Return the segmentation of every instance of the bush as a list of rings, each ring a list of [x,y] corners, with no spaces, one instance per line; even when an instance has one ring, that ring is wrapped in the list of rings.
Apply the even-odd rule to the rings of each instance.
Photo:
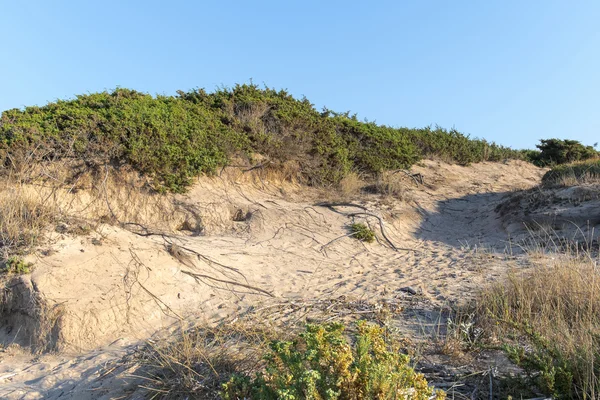
[[[187,92],[180,91],[177,96],[154,96],[127,89],[82,95],[70,100],[62,100],[40,107],[6,110],[0,118],[0,163],[13,169],[18,164],[47,160],[72,159],[84,161],[88,168],[97,169],[109,165],[117,167],[127,165],[152,178],[156,189],[182,192],[199,174],[210,174],[228,163],[233,156],[248,157],[257,153],[267,157],[275,166],[293,162],[300,166],[298,177],[313,185],[327,185],[338,182],[350,172],[373,174],[389,169],[408,168],[423,157],[433,156],[462,164],[489,160],[494,161],[506,158],[525,158],[523,153],[478,139],[472,139],[454,130],[393,128],[369,122],[361,122],[348,113],[320,112],[305,98],[298,100],[285,91],[259,87],[253,84],[242,84],[229,89],[223,88],[211,93],[198,89]]]
[[[375,239],[375,234],[366,224],[362,223],[355,223],[350,226],[351,235],[355,238],[362,241],[369,242],[373,242]]]
[[[554,139],[542,139],[536,147],[540,150],[536,153],[529,153],[530,160],[534,163],[539,166],[557,165],[576,162],[574,161],[586,160],[597,157],[600,155],[592,146],[584,146],[579,141],[564,139],[566,140]]]
[[[506,159],[526,159],[523,151],[515,150],[479,139],[473,139],[453,129],[448,131],[439,127],[435,129],[427,128],[421,129],[406,130],[410,136],[412,141],[420,150],[423,155],[427,157],[437,157],[447,162],[455,162],[461,165],[466,165],[477,162],[490,161],[500,161]]]
[[[344,328],[341,324],[311,325],[294,341],[276,341],[271,344],[271,350],[265,357],[267,364],[265,370],[252,378],[246,375],[236,375],[223,385],[222,397],[227,400],[242,399],[371,399],[428,399],[435,394],[437,398],[445,398],[444,392],[434,392],[428,385],[424,377],[413,370],[409,365],[409,358],[391,346],[386,342],[383,328],[360,321],[355,344],[351,345],[344,335]]]
[[[543,176],[542,181],[543,185],[556,185],[569,186],[589,182],[596,182],[600,180],[600,159],[594,159],[590,160],[555,166]]]
[[[198,174],[214,172],[217,167],[226,163],[230,153],[244,146],[244,136],[237,134],[220,121],[218,117],[207,108],[172,97],[162,96],[156,97],[126,89],[118,89],[110,93],[105,92],[79,96],[74,100],[51,103],[43,107],[29,107],[22,111],[17,109],[7,111],[2,114],[0,125],[0,162],[6,165],[18,155],[35,153],[37,157],[34,161],[70,158],[83,159],[90,169],[109,164],[117,165],[129,164],[140,172],[155,178],[156,187],[180,192],[190,183],[190,179]]]

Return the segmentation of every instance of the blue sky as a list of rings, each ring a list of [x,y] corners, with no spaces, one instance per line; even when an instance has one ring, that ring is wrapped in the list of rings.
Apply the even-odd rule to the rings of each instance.
[[[156,94],[174,94],[176,90],[203,87],[209,90],[251,80],[308,97],[316,106],[341,111],[351,110],[363,118],[394,126],[418,127],[437,124],[514,147],[533,147],[540,138],[572,138],[590,145],[600,140],[600,1],[424,1],[211,1],[56,1],[0,1],[0,110],[29,105],[42,105],[49,101],[122,86]]]

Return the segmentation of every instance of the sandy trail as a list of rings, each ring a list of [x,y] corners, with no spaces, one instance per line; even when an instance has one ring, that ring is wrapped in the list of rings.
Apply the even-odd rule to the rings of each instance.
[[[117,360],[159,328],[177,324],[176,313],[188,320],[211,322],[264,302],[299,299],[329,299],[341,297],[367,299],[405,298],[407,286],[418,293],[430,309],[468,298],[482,285],[500,276],[510,262],[486,249],[505,250],[507,236],[494,209],[509,192],[534,186],[540,181],[543,171],[525,163],[484,163],[466,167],[427,161],[412,169],[424,176],[425,185],[411,189],[408,200],[397,201],[375,195],[354,200],[385,221],[385,233],[399,250],[393,250],[379,230],[376,243],[366,244],[347,236],[349,223],[362,220],[378,231],[377,218],[365,216],[347,216],[362,210],[352,206],[330,208],[316,205],[316,197],[306,194],[282,195],[272,188],[268,191],[204,180],[186,196],[186,201],[198,207],[226,201],[236,209],[248,210],[250,217],[243,221],[231,222],[231,217],[223,218],[230,227],[217,234],[202,236],[178,235],[166,240],[160,236],[140,236],[115,227],[104,227],[102,233],[103,246],[98,246],[95,237],[60,237],[55,246],[57,253],[35,259],[38,267],[31,278],[31,283],[55,304],[60,304],[71,318],[63,327],[69,349],[84,355],[52,354],[33,356],[14,348],[0,352],[0,398],[20,399],[111,398],[134,391],[136,382]],[[177,244],[193,262],[182,262],[164,249],[170,244]],[[415,321],[407,321],[406,332],[419,330]],[[250,288],[259,288],[271,294],[275,299]]]

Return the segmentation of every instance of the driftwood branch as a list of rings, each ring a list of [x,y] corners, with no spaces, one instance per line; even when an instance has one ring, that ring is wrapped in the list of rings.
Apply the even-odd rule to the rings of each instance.
[[[228,266],[212,259],[190,248],[183,246],[174,244],[168,241],[167,250],[171,255],[175,256],[175,253],[181,253],[181,250],[184,250],[193,254],[200,260],[206,262],[209,266],[214,267],[215,265],[222,268],[233,272],[237,274],[241,277],[247,282],[245,275],[238,269],[234,267]],[[175,257],[179,260],[185,265],[190,266],[177,257]]]
[[[273,294],[263,289],[253,286],[237,282],[216,278],[208,275],[195,273],[188,271],[182,270],[181,272],[192,277],[197,280],[206,279],[221,283],[227,284],[235,286],[239,286],[244,288],[258,292],[270,297],[275,297]]]
[[[269,160],[266,161],[260,164],[256,165],[244,170],[241,171],[244,173],[249,172],[257,169],[261,169],[271,164],[272,162]]]

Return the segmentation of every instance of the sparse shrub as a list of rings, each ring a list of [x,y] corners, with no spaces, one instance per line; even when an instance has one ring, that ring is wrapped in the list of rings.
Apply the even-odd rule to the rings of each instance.
[[[354,172],[350,172],[341,180],[338,186],[339,190],[339,194],[344,198],[350,197],[359,193],[364,184],[364,182],[358,174]]]
[[[11,256],[6,260],[4,262],[4,267],[0,271],[2,272],[21,275],[22,274],[28,274],[31,270],[33,264],[26,262],[20,258],[15,256]]]
[[[270,351],[265,357],[267,364],[265,369],[253,378],[247,375],[234,375],[223,387],[222,397],[226,400],[245,399],[267,400],[285,399],[429,399],[433,394],[437,398],[445,398],[444,393],[440,391],[434,392],[428,385],[423,375],[416,373],[409,363],[409,358],[385,340],[384,329],[363,321],[358,324],[358,333],[355,341],[352,345],[344,335],[344,328],[342,324],[308,325],[305,331],[294,341],[276,341],[271,343]]]
[[[369,242],[373,242],[375,239],[375,234],[366,224],[362,223],[355,223],[350,226],[351,235],[355,238],[362,241]]]
[[[543,176],[542,181],[543,185],[550,185],[569,186],[578,185],[584,183],[591,183],[600,181],[600,159],[593,159],[591,160],[583,161],[555,166]]]
[[[600,396],[600,291],[600,277],[596,259],[588,253],[580,254],[555,255],[545,260],[544,265],[537,265],[530,271],[522,273],[511,273],[507,282],[496,284],[484,291],[478,301],[480,321],[487,331],[492,334],[502,343],[510,358],[524,369],[533,383],[546,394],[565,399],[594,399]]]
[[[414,185],[414,181],[410,181],[408,177],[394,173],[398,171],[390,172],[385,171],[378,175],[375,182],[367,186],[363,187],[363,191],[370,193],[380,194],[388,196],[392,196],[403,201],[407,201],[411,199],[410,191],[408,190],[407,186]]]

